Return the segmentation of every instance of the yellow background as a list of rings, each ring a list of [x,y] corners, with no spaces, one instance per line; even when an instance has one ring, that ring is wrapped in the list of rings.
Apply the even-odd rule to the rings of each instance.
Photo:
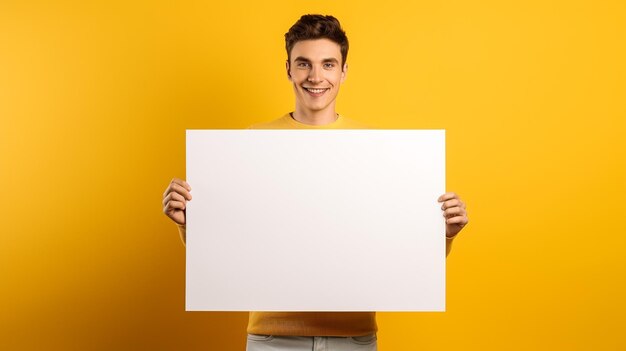
[[[447,132],[447,186],[467,200],[470,224],[456,241],[448,262],[447,313],[379,313],[380,350],[623,350],[626,297],[624,244],[626,77],[626,4],[622,1],[430,1],[412,2],[314,1],[250,2],[233,0],[222,2],[196,1],[49,1],[1,1],[0,6],[0,215],[0,350],[243,350],[247,314],[184,312],[184,252],[175,227],[161,212],[162,193],[172,177],[185,177],[185,128],[243,128],[253,123],[274,119],[293,108],[294,99],[284,71],[284,32],[304,13],[333,14],[340,19],[350,39],[349,73],[339,97],[338,112],[380,128],[445,128]]]

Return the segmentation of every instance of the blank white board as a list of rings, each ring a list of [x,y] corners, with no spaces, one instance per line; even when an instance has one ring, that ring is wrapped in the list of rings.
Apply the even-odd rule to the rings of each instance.
[[[187,182],[191,185],[193,200],[187,203],[186,311],[445,311],[445,225],[438,197],[445,192],[445,130],[187,130]]]

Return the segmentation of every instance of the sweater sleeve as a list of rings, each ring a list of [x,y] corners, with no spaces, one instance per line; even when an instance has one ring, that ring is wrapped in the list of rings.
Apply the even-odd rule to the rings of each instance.
[[[184,246],[186,246],[186,225],[178,225],[178,229],[179,231],[180,237]]]
[[[448,256],[452,248],[452,245],[453,241],[456,236],[456,235],[450,238],[446,237],[446,257]]]

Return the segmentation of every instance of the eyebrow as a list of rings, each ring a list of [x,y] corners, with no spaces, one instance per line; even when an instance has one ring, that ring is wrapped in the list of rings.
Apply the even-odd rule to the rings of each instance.
[[[333,58],[326,58],[322,60],[322,63],[334,63],[338,64],[339,61],[337,59]],[[299,62],[297,61],[304,62],[312,62],[309,59],[301,56],[299,56],[294,59],[294,62]]]

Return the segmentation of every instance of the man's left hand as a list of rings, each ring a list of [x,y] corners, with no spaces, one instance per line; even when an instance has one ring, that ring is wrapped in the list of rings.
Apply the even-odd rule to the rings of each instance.
[[[467,225],[468,221],[467,213],[465,204],[455,192],[448,192],[438,197],[438,202],[442,203],[443,216],[444,216],[446,223],[446,237],[450,238],[454,237]]]

